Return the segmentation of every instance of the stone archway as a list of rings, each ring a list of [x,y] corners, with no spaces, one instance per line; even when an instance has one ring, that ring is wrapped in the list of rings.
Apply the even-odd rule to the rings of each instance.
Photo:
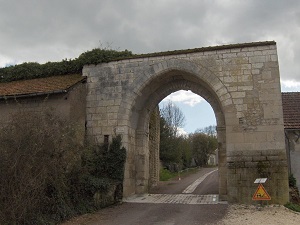
[[[130,118],[131,126],[133,126],[136,131],[135,136],[136,143],[135,150],[135,168],[137,172],[135,179],[136,183],[135,193],[143,193],[148,190],[150,170],[148,170],[149,164],[148,133],[149,135],[148,127],[150,114],[160,101],[167,96],[172,93],[179,90],[189,90],[203,97],[212,107],[216,116],[218,131],[219,153],[219,171],[220,175],[219,182],[219,191],[221,199],[226,199],[227,191],[227,182],[226,178],[227,174],[226,165],[226,135],[225,120],[223,111],[228,110],[232,108],[232,103],[224,106],[219,99],[226,94],[228,97],[226,103],[232,102],[226,88],[220,82],[211,72],[206,70],[202,71],[199,67],[194,67],[193,63],[187,61],[183,62],[188,70],[189,71],[179,70],[178,67],[182,62],[181,60],[176,60],[174,64],[176,68],[170,66],[159,73],[155,74],[155,78],[149,80],[143,89],[140,90],[141,95],[137,95],[133,102],[135,103],[132,107]],[[205,77],[202,76],[205,75],[215,82],[213,87],[209,87]],[[222,93],[219,97],[217,93]],[[135,93],[136,89],[132,92]],[[153,66],[158,66],[154,64]]]
[[[212,106],[217,120],[218,134],[218,140],[220,144],[220,198],[227,199],[231,202],[250,203],[252,195],[257,187],[252,183],[258,176],[265,176],[269,177],[268,189],[274,203],[285,203],[288,199],[287,165],[285,151],[279,73],[276,48],[276,42],[260,42],[254,43],[212,47],[199,49],[170,52],[140,56],[135,58],[113,62],[105,64],[85,66],[83,72],[88,78],[87,115],[87,135],[94,138],[99,142],[103,142],[103,136],[121,134],[123,138],[123,144],[127,151],[127,158],[125,170],[124,193],[125,197],[135,193],[142,193],[147,191],[149,182],[149,139],[148,134],[150,113],[164,97],[178,90],[190,90],[206,99]]]

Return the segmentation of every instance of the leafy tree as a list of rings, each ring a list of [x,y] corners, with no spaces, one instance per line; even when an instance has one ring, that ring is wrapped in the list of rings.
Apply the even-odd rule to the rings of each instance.
[[[175,163],[181,163],[181,153],[178,145],[178,141],[176,136],[174,135],[174,131],[172,127],[169,126],[163,117],[160,117],[160,158],[165,165]]]
[[[190,167],[192,158],[192,154],[191,143],[189,138],[183,136],[179,136],[178,138],[179,142],[179,145],[178,145],[181,150],[182,154],[181,153],[182,164],[183,168],[187,168]]]
[[[217,139],[216,137],[212,135],[208,135],[204,133],[199,132],[195,132],[195,133],[190,135],[191,142],[192,148],[192,153],[195,160],[198,166],[202,166],[207,165],[208,158],[211,153],[215,150],[217,149],[218,144]]]
[[[160,122],[160,158],[163,163],[163,165],[167,167],[171,170],[175,170],[179,169],[183,167],[188,167],[190,164],[192,155],[189,141],[186,137],[180,136],[178,132],[178,128],[183,126],[185,121],[185,117],[179,108],[170,101],[169,101],[167,105],[163,107],[160,111],[161,115]]]

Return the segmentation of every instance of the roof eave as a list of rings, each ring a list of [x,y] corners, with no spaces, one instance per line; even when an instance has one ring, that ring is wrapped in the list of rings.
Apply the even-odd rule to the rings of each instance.
[[[0,100],[14,99],[17,98],[34,97],[53,94],[59,94],[66,93],[69,91],[67,90],[56,90],[58,91],[44,92],[31,93],[25,94],[10,95],[4,96],[0,96]]]

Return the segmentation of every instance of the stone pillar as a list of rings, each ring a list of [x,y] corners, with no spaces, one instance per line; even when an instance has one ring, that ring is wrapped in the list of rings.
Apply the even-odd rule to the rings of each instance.
[[[137,140],[136,153],[135,158],[136,178],[136,194],[144,193],[148,191],[149,185],[149,136],[148,132],[146,133],[143,131],[136,131],[137,135],[136,136]]]
[[[218,143],[218,161],[219,181],[219,199],[223,201],[226,201],[227,199],[227,172],[226,153],[226,132],[225,127],[221,127],[219,126],[217,127]]]
[[[151,114],[150,118],[149,127],[149,154],[150,152],[149,159],[149,173],[150,171],[149,184],[150,188],[153,186],[157,186],[159,179],[159,171],[160,169],[159,164],[160,166],[159,160],[159,156],[160,136],[160,119],[158,106]]]

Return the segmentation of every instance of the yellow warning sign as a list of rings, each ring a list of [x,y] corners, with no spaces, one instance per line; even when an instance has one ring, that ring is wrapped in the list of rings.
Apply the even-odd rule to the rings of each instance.
[[[270,196],[265,189],[261,183],[260,183],[255,193],[252,198],[252,200],[271,200],[271,197]]]

